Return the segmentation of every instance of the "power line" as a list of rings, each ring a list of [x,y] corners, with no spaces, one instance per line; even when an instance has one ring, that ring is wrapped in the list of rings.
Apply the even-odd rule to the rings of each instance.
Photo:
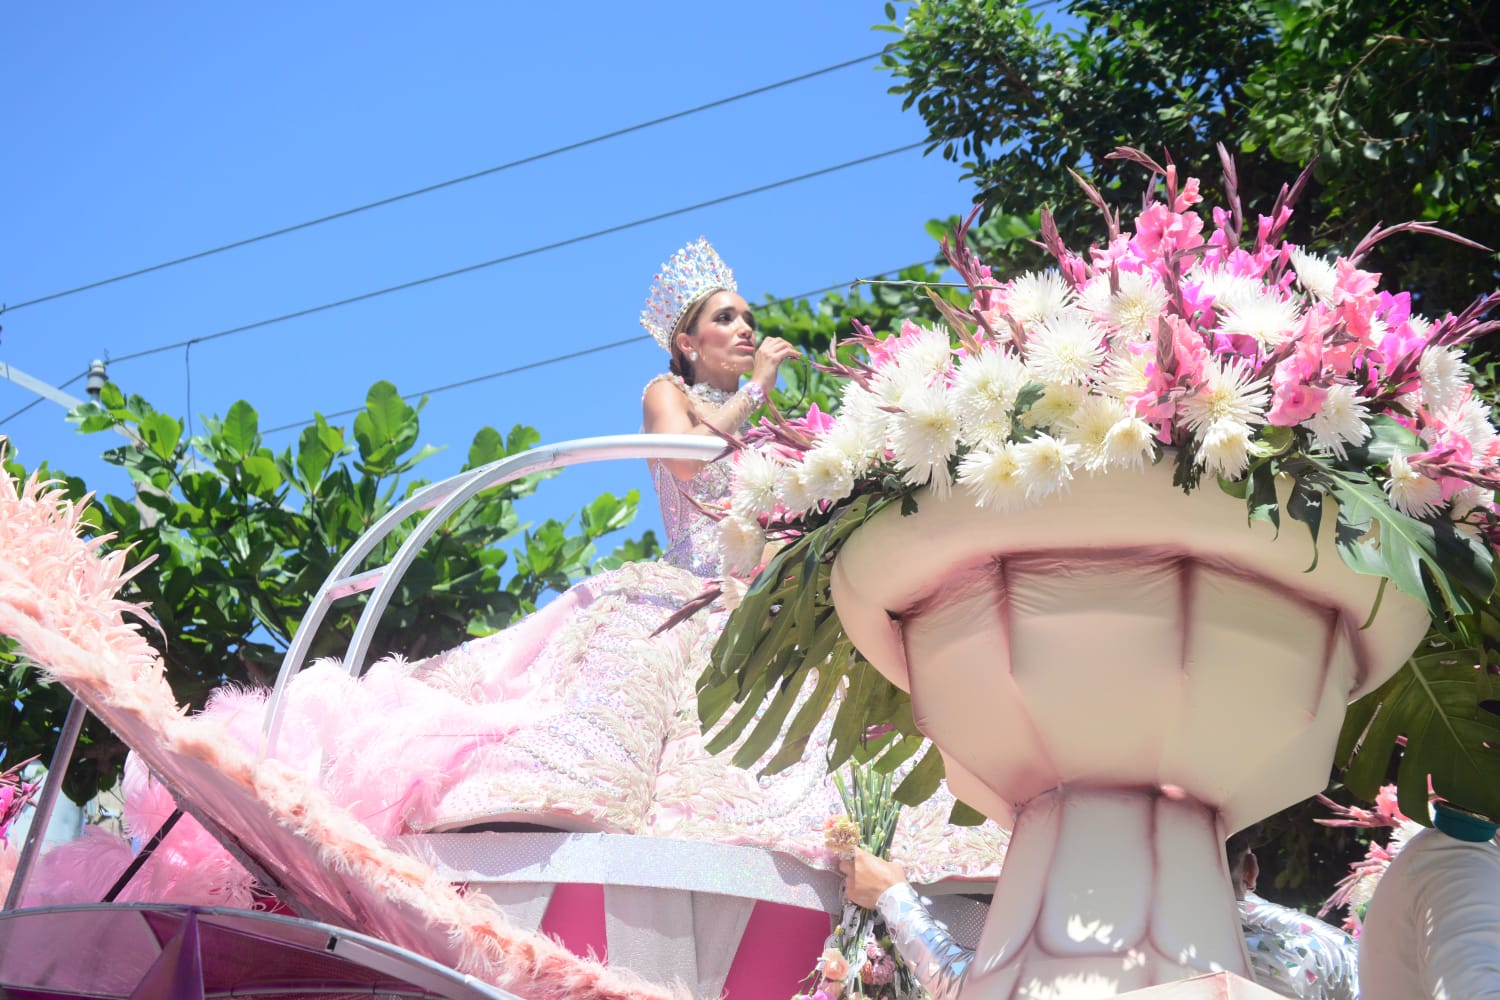
[[[556,156],[801,82],[878,58],[883,50],[848,60],[703,104],[505,163],[361,205],[108,278],[38,297],[5,307],[5,311],[11,311],[73,295],[309,228]]]
[[[761,193],[920,148],[925,142],[917,142],[691,205],[459,268],[240,326],[112,358],[111,363],[123,362],[234,335],[360,302],[554,250]]]
[[[650,339],[648,334],[636,336],[599,345],[517,366],[402,395],[403,399],[410,400],[567,361],[637,343]],[[764,302],[761,307],[784,304],[852,286],[856,282],[845,282]],[[260,433],[266,435],[307,426],[311,421],[303,420],[266,429]],[[930,259],[876,273],[874,278],[929,264]],[[327,420],[363,412],[363,406],[321,415]]]

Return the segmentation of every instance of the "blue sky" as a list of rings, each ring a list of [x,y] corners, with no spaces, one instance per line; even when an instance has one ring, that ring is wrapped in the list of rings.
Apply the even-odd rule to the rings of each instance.
[[[7,95],[0,179],[0,302],[16,303],[418,188],[874,52],[893,36],[870,29],[884,18],[880,2],[837,1],[796,5],[580,2],[558,7],[504,3],[12,4],[0,8],[0,91]],[[750,299],[803,292],[929,258],[925,221],[965,211],[972,193],[956,166],[916,151],[358,304],[111,366],[113,380],[177,416],[213,413],[247,398],[269,428],[356,406],[377,378],[411,392],[634,336],[650,278],[661,259],[700,233],[718,245]],[[0,360],[55,384],[82,372],[93,357],[121,357],[585,234],[920,141],[923,122],[886,92],[891,79],[871,61],[711,111],[328,224],[0,316]],[[548,442],[638,429],[640,388],[666,361],[650,341],[432,396],[423,416],[422,442],[449,447],[423,468],[429,478],[456,472],[478,427],[532,424]],[[98,456],[114,439],[81,436],[46,402],[1,425],[28,467],[46,460],[108,491],[128,487]],[[566,516],[601,490],[651,492],[643,463],[618,463],[565,473],[545,485],[527,517]],[[0,380],[0,418],[35,398]],[[631,531],[660,525],[651,503]],[[277,450],[295,441],[290,430],[268,438]]]

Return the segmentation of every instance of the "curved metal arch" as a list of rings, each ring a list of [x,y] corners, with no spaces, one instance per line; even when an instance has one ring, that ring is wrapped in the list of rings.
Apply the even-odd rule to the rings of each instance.
[[[315,595],[306,618],[299,624],[282,662],[267,705],[259,756],[269,753],[279,734],[286,686],[303,665],[317,631],[335,600],[361,591],[375,589],[358,620],[343,662],[350,675],[359,676],[377,624],[395,589],[425,543],[463,504],[480,492],[544,470],[618,459],[681,459],[711,461],[724,453],[724,441],[697,435],[641,434],[580,439],[537,447],[429,485],[396,506],[362,534],[340,560]],[[362,572],[356,571],[367,556],[408,517],[421,510],[430,510],[386,565]]]

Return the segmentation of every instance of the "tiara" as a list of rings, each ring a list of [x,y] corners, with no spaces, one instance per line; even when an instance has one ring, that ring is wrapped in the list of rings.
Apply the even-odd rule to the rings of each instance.
[[[670,351],[670,340],[685,313],[704,296],[719,290],[738,291],[732,271],[705,238],[701,237],[678,251],[662,265],[660,272],[654,278],[645,309],[641,313],[640,322],[663,349]]]

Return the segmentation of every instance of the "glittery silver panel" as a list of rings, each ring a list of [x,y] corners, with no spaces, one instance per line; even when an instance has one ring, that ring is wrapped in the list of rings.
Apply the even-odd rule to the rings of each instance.
[[[1356,947],[1352,939],[1337,928],[1296,910],[1269,902],[1253,894],[1247,894],[1240,907],[1253,976],[1256,982],[1284,996],[1305,1000],[1353,1000],[1359,996]]]
[[[900,883],[884,891],[876,904],[898,953],[906,960],[917,980],[928,992],[932,1000],[957,1000],[975,952],[958,944],[944,925],[935,919],[915,890],[907,883]]]

